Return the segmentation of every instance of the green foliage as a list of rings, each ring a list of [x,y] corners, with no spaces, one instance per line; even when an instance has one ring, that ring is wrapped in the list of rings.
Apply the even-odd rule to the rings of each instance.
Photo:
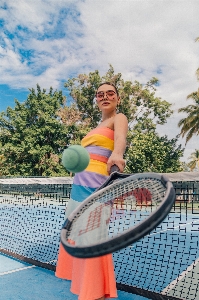
[[[186,134],[186,144],[193,136],[194,135],[199,135],[199,88],[198,91],[194,92],[187,96],[187,99],[192,99],[195,103],[179,109],[179,112],[187,113],[187,117],[184,118],[179,121],[178,126],[181,127],[181,135],[184,137]]]
[[[58,114],[61,119],[62,122],[67,128],[68,133],[68,137],[70,137],[70,144],[72,145],[80,144],[82,139],[91,129],[90,124],[90,120],[88,119],[82,119],[82,114],[78,109],[75,104],[71,104],[70,106],[66,106],[59,109]]]
[[[195,149],[195,153],[194,151],[189,158],[190,161],[189,161],[187,165],[190,169],[191,171],[198,170],[199,170],[199,150]]]
[[[156,78],[152,78],[145,86],[136,81],[133,83],[130,81],[123,81],[121,73],[115,74],[113,67],[110,64],[110,68],[104,76],[100,77],[99,71],[91,72],[88,75],[84,74],[80,74],[77,78],[69,79],[65,84],[65,86],[68,90],[73,101],[77,108],[81,113],[81,120],[89,120],[91,128],[96,127],[100,120],[101,114],[95,103],[95,93],[100,83],[108,81],[115,84],[118,88],[121,100],[121,104],[119,108],[119,111],[125,114],[131,125],[140,127],[149,130],[149,123],[152,128],[156,127],[156,124],[165,124],[167,119],[172,113],[171,104],[155,95],[156,90],[155,86],[159,83]]]
[[[190,172],[190,168],[189,168],[187,163],[185,162],[181,162],[181,168],[183,172]]]
[[[118,88],[121,99],[121,104],[118,110],[125,114],[129,121],[129,128],[128,145],[126,153],[126,158],[128,162],[126,169],[127,172],[142,172],[146,171],[163,172],[173,172],[181,170],[179,159],[182,155],[183,150],[177,144],[177,138],[170,140],[166,137],[160,137],[156,132],[156,128],[157,124],[162,125],[166,123],[168,118],[172,113],[171,104],[161,98],[156,96],[156,88],[158,81],[155,77],[144,85],[137,82],[126,81],[122,79],[122,73],[115,74],[113,67],[111,65],[104,76],[100,76],[99,71],[90,72],[88,75],[84,74],[80,74],[75,78],[70,79],[64,84],[70,94],[70,102],[66,103],[66,100],[60,91],[53,91],[52,87],[48,93],[38,85],[36,90],[31,89],[26,101],[21,103],[15,99],[15,109],[8,108],[7,111],[0,114],[0,143],[1,147],[0,156],[1,176],[64,176],[69,174],[61,164],[61,156],[63,151],[68,145],[75,144],[80,144],[81,140],[91,128],[95,127],[100,123],[101,114],[95,102],[95,93],[100,83],[109,81],[115,84]]]
[[[181,127],[181,134],[183,138],[186,134],[186,144],[193,136],[194,135],[199,135],[199,88],[198,91],[192,93],[187,96],[187,99],[190,99],[195,103],[179,109],[179,112],[182,112],[187,114],[187,117],[184,118],[179,121],[178,126]],[[197,79],[199,80],[199,67],[196,72]],[[197,42],[199,41],[199,37],[198,37],[194,40]]]
[[[88,74],[81,74],[76,78],[71,79],[66,82],[65,86],[68,90],[72,98],[73,108],[73,112],[75,112],[76,119],[73,123],[73,137],[75,141],[78,136],[82,135],[82,128],[86,132],[91,128],[96,127],[100,120],[101,116],[100,112],[95,104],[95,93],[100,83],[109,81],[117,86],[121,100],[121,104],[118,110],[127,116],[129,123],[129,145],[126,152],[126,156],[128,163],[126,171],[131,172],[141,172],[145,171],[164,172],[173,172],[181,170],[181,164],[179,160],[183,153],[181,146],[176,146],[178,138],[170,140],[166,137],[159,137],[156,131],[157,124],[161,125],[165,124],[172,113],[171,104],[161,98],[156,96],[156,87],[158,84],[158,79],[154,77],[144,85],[136,81],[134,82],[122,80],[122,73],[115,74],[113,67],[111,65],[105,75],[101,77],[97,70]],[[65,124],[67,123],[64,119],[64,112],[63,110],[62,119]],[[65,119],[69,119],[66,111],[65,113],[67,116]],[[79,123],[82,125],[80,129]]]
[[[68,89],[77,109],[81,112],[81,119],[82,121],[89,120],[90,125],[91,127],[95,127],[99,121],[100,119],[100,114],[98,109],[94,101],[95,95],[97,88],[101,81],[100,76],[98,71],[94,71],[96,72],[90,72],[89,75],[84,74],[80,74],[77,78],[70,79],[66,82],[64,86]]]
[[[5,158],[3,154],[0,154],[0,176],[3,176],[3,172],[4,174],[3,169],[4,171]]]
[[[125,171],[129,173],[148,172],[152,172],[169,173],[181,171],[181,167],[180,158],[183,154],[183,149],[181,149],[181,146],[177,146],[177,138],[170,140],[168,140],[167,136],[161,137],[156,133],[152,131],[145,133],[137,131],[133,131],[135,132],[130,132],[128,136],[129,144],[128,150],[126,154],[127,165]]]
[[[22,104],[15,100],[15,109],[8,107],[6,112],[0,113],[0,142],[2,146],[1,153],[4,155],[5,161],[2,175],[21,176],[52,176],[64,174],[67,174],[63,167],[59,163],[62,150],[68,143],[67,129],[60,121],[60,119],[57,114],[58,109],[64,105],[65,99],[62,94],[62,92],[53,91],[52,87],[47,94],[45,89],[41,90],[39,85],[37,85],[37,91],[30,89],[30,93],[26,101]]]

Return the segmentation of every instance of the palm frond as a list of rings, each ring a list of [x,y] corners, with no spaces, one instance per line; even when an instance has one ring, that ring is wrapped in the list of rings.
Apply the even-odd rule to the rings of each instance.
[[[199,150],[197,149],[195,149],[195,152],[191,153],[190,157],[188,159],[191,161],[187,164],[188,166],[191,170],[192,172],[195,168],[199,167]]]
[[[177,111],[182,112],[187,114],[187,117],[182,119],[179,121],[178,126],[181,127],[181,131],[180,136],[181,134],[183,138],[186,134],[186,144],[193,136],[194,135],[199,135],[199,90],[197,91],[192,93],[187,96],[187,99],[191,99],[190,98],[195,101],[196,104],[192,104],[181,108]]]

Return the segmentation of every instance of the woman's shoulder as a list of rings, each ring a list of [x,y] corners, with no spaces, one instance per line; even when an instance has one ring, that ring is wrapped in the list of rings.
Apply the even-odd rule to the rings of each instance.
[[[127,117],[122,113],[119,113],[115,115],[114,120],[115,121],[124,121],[128,123]]]

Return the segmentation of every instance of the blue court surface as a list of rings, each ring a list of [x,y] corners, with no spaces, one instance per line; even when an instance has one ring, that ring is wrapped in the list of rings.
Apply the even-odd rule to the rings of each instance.
[[[24,263],[16,260],[5,255],[0,254],[0,299],[5,300],[72,300],[77,300],[77,296],[71,293],[70,292],[70,282],[56,278],[53,271],[48,270]],[[145,300],[146,298],[128,293],[120,291],[118,291],[118,300]]]

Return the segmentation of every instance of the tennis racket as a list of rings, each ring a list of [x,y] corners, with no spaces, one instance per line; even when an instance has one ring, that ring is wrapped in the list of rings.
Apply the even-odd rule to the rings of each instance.
[[[175,200],[175,191],[171,182],[165,176],[156,173],[124,174],[114,171],[102,186],[79,205],[69,216],[66,220],[61,231],[61,242],[68,253],[74,257],[83,258],[90,258],[99,256],[114,252],[128,246],[137,241],[149,233],[163,221],[170,211]]]

